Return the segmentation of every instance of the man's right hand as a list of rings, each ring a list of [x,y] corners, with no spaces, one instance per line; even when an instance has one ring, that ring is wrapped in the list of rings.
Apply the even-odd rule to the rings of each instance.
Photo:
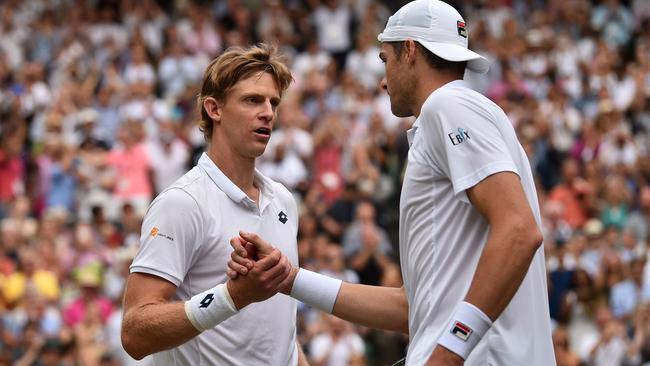
[[[234,280],[230,279],[227,283],[227,288],[237,310],[239,310],[251,303],[266,300],[280,291],[290,273],[291,268],[287,258],[281,254],[279,250],[273,249],[269,254],[255,263],[249,271],[247,275]]]
[[[289,272],[286,278],[278,284],[271,276],[258,277],[258,284],[264,288],[277,288],[277,291],[287,294],[290,293],[296,276],[298,272],[298,268],[292,265],[286,256],[276,249],[269,243],[254,233],[247,233],[240,230],[240,236],[232,239],[230,243],[233,248],[231,255],[231,259],[228,263],[228,275],[231,279],[229,282],[253,275],[259,276],[260,264],[265,262],[266,258],[273,256],[276,251],[281,256],[278,265],[286,266]],[[255,256],[258,258],[256,261]]]

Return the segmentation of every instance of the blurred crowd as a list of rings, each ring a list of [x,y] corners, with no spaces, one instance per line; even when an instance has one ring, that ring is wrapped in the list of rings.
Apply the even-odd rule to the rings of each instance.
[[[0,9],[0,365],[41,366],[150,364],[129,359],[120,346],[121,296],[130,263],[139,245],[141,219],[153,197],[194,165],[204,146],[196,100],[204,67],[227,47],[264,41],[275,43],[285,54],[295,80],[284,97],[270,143],[257,165],[264,174],[283,183],[293,192],[300,208],[299,257],[304,267],[351,282],[398,287],[402,286],[396,238],[400,184],[408,147],[405,133],[414,120],[393,117],[387,95],[377,86],[383,74],[376,38],[390,14],[406,1],[353,0],[140,1],[116,0],[3,0]],[[455,4],[468,21],[471,47],[491,59],[491,70],[485,75],[466,73],[466,80],[505,109],[516,129],[536,175],[542,215],[556,356],[560,366],[650,365],[650,266],[648,260],[650,233],[650,0],[470,0]],[[298,337],[313,366],[389,365],[403,356],[409,339],[404,335],[361,328],[300,305]]]

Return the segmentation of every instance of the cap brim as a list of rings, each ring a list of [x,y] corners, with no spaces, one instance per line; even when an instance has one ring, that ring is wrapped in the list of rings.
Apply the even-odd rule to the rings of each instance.
[[[418,40],[422,45],[437,56],[446,60],[454,62],[467,61],[467,68],[478,73],[486,73],[490,67],[489,62],[486,58],[475,52],[467,48],[455,44],[430,42]]]

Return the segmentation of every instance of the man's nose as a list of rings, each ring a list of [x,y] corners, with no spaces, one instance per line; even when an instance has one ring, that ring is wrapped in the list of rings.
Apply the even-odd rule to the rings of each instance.
[[[386,77],[383,77],[381,81],[380,82],[380,86],[383,90],[387,90],[387,84]]]
[[[274,107],[271,102],[267,100],[268,101],[265,101],[263,105],[263,109],[260,114],[263,118],[269,119],[269,120],[273,118],[275,111]]]

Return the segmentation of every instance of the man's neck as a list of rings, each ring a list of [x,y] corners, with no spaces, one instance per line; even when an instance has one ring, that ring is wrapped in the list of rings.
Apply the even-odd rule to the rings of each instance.
[[[423,77],[419,79],[419,84],[415,91],[415,106],[414,115],[416,118],[420,115],[422,107],[425,102],[434,91],[450,82],[461,79],[457,75],[450,73],[440,73],[431,70],[431,73],[429,77]]]
[[[258,203],[259,197],[259,189],[254,185],[255,163],[255,159],[243,158],[234,154],[228,149],[217,149],[214,144],[210,144],[208,148],[207,155],[223,173],[227,177],[249,197]]]

